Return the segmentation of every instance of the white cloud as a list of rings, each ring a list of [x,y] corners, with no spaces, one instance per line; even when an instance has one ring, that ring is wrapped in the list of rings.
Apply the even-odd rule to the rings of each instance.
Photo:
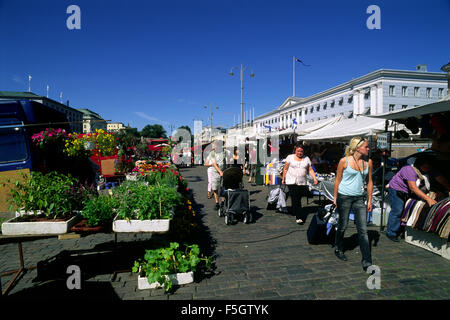
[[[133,112],[137,115],[143,118],[151,121],[158,122],[165,124],[169,124],[169,123],[159,119],[149,116],[144,113],[140,112]]]
[[[12,80],[14,82],[20,84],[26,84],[24,80],[24,79],[21,78],[21,77],[17,75],[13,75]]]

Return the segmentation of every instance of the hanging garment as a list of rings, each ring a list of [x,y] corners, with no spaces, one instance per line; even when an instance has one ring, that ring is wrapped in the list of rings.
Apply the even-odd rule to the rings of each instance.
[[[429,228],[429,230],[434,233],[440,220],[446,216],[447,210],[449,210],[450,206],[450,202],[447,202],[446,204],[437,211],[431,224]]]
[[[405,205],[404,209],[402,213],[401,220],[402,222],[406,222],[411,214],[412,209],[413,209],[416,202],[418,202],[414,199],[408,199]]]
[[[447,218],[445,223],[442,228],[442,229],[439,234],[440,237],[448,240],[449,239],[450,231],[450,215],[447,215]]]
[[[417,220],[418,216],[418,210],[414,210],[415,208],[415,206],[409,210],[411,210],[411,213],[407,221],[406,225],[409,226],[413,226],[415,221]],[[420,204],[421,201],[416,201]]]
[[[429,215],[424,226],[424,230],[431,230],[432,224],[433,226],[433,221],[436,222],[439,218],[439,216],[442,216],[445,211],[443,213],[442,209],[446,207],[446,205],[450,203],[444,200],[439,202],[433,206],[433,210],[430,210]]]

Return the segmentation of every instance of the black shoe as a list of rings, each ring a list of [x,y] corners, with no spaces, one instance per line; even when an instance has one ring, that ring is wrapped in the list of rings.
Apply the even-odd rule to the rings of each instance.
[[[362,267],[365,272],[366,272],[368,268],[373,264],[370,262],[363,261],[362,263]]]
[[[343,252],[339,250],[335,250],[335,254],[340,260],[347,261],[347,259]]]
[[[216,203],[215,208],[215,210],[219,210],[220,206],[218,203]]]
[[[386,237],[392,241],[395,242],[399,242],[400,241],[397,237],[391,236],[387,234],[386,233]]]

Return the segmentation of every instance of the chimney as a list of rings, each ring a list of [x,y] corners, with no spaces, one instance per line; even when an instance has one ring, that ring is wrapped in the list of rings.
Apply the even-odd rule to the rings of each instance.
[[[67,107],[69,107],[69,100],[67,100],[67,104],[66,102]]]
[[[425,64],[421,64],[416,66],[416,70],[420,72],[427,72],[427,65]]]

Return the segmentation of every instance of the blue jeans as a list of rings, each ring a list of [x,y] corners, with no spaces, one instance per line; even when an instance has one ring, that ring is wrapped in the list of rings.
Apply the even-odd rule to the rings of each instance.
[[[345,231],[348,225],[350,211],[353,210],[357,229],[360,248],[362,255],[362,259],[363,263],[372,263],[370,248],[367,229],[367,210],[363,196],[350,196],[338,194],[337,201],[337,209],[339,213],[338,226],[335,239],[335,249],[338,250],[343,251],[343,240]]]
[[[389,215],[388,222],[386,230],[386,235],[393,237],[397,237],[401,224],[401,216],[404,208],[405,202],[401,197],[399,197],[397,192],[395,189],[389,188],[388,191],[388,197],[391,209]]]

